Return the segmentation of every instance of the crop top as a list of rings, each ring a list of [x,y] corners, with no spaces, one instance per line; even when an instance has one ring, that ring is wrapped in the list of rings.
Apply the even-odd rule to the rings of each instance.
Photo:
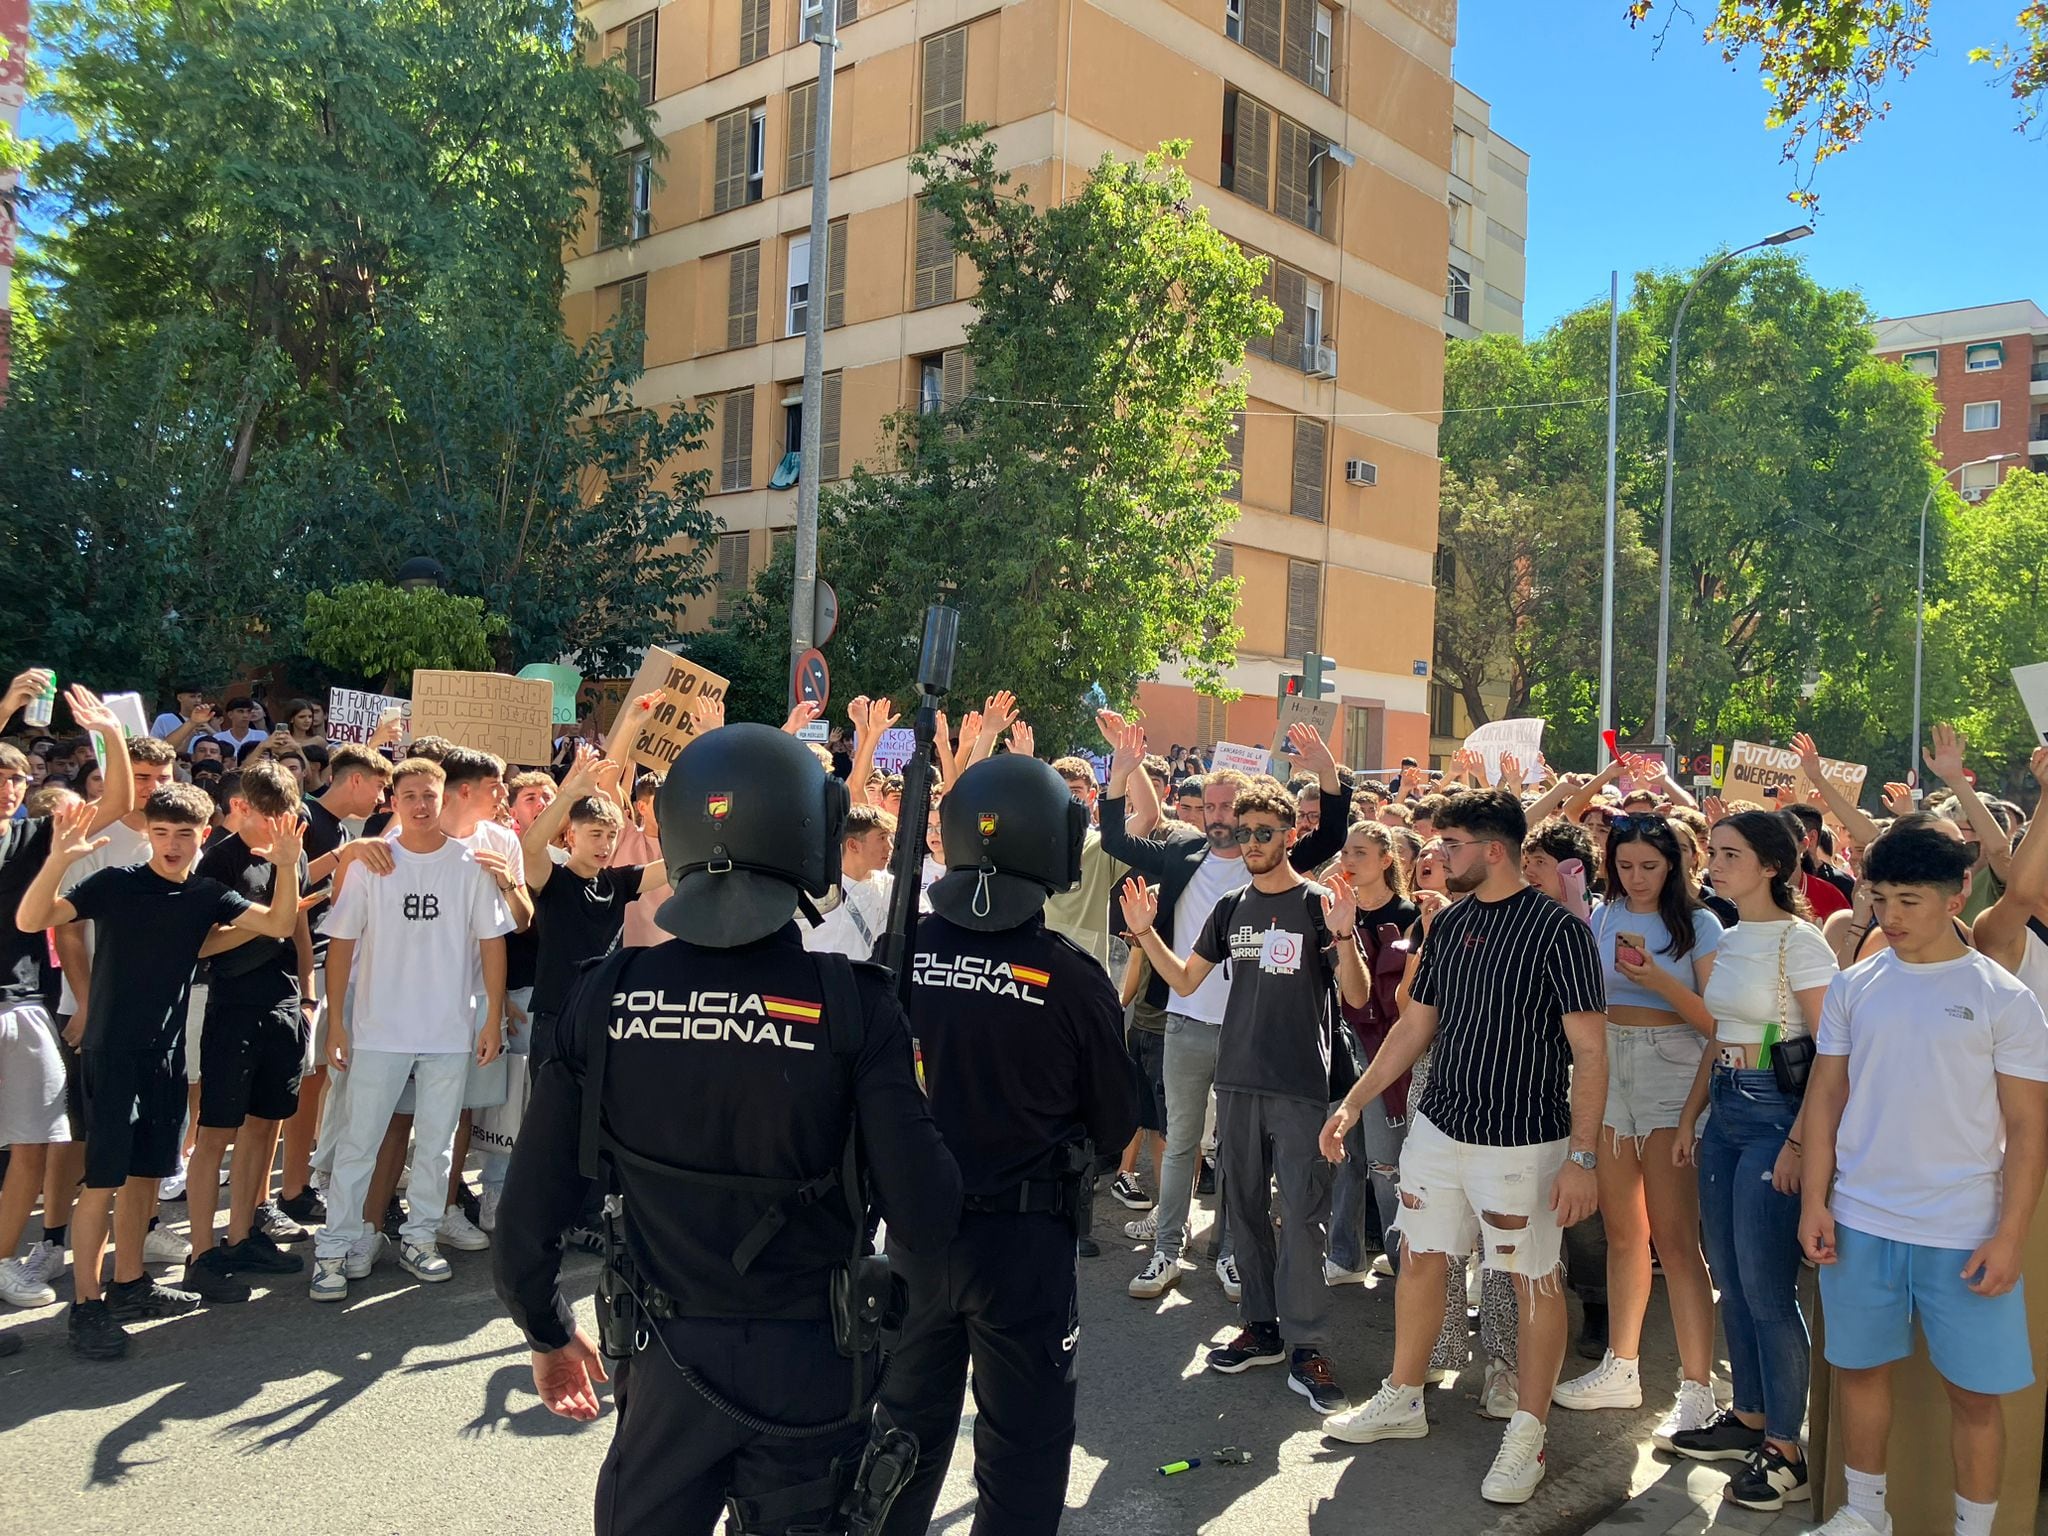
[[[1697,957],[1717,953],[1724,934],[1718,918],[1702,907],[1692,913],[1695,941],[1693,949],[1681,958],[1673,958],[1663,919],[1658,913],[1640,914],[1631,912],[1622,901],[1602,905],[1594,911],[1591,925],[1601,958],[1608,1007],[1625,1006],[1672,1012],[1670,1002],[1625,976],[1616,964],[1616,938],[1623,931],[1643,937],[1652,964],[1679,981],[1687,991],[1697,991],[1693,962]]]
[[[1779,1038],[1795,1038],[1811,1033],[1796,994],[1828,985],[1837,972],[1836,959],[1819,929],[1806,922],[1788,917],[1778,921],[1742,922],[1722,934],[1716,962],[1703,996],[1716,1021],[1716,1043],[1753,1046],[1763,1043],[1765,1029],[1775,1021],[1781,1025]],[[1781,1012],[1778,984],[1778,965],[1782,940],[1786,983]]]

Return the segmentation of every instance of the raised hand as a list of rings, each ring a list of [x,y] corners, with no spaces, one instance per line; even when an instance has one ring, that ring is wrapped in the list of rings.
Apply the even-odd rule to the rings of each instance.
[[[1128,774],[1141,768],[1146,745],[1143,727],[1126,723],[1117,715],[1114,727],[1108,737],[1112,750],[1112,773]]]
[[[1350,876],[1338,871],[1331,874],[1324,883],[1328,889],[1321,899],[1327,928],[1332,937],[1342,940],[1355,937],[1358,916],[1355,885]]]
[[[1126,718],[1119,712],[1107,708],[1096,711],[1095,718],[1098,727],[1105,739],[1113,748],[1126,725]]]
[[[847,708],[847,718],[857,734],[866,729],[871,705],[871,701],[867,695],[860,695],[851,700]]]
[[[1915,808],[1911,787],[1904,783],[1894,781],[1885,783],[1880,799],[1887,812],[1896,818],[1910,814]]]
[[[31,668],[17,675],[12,681],[3,700],[0,700],[0,721],[7,719],[45,691],[53,679],[52,670],[45,668]]]
[[[817,719],[822,709],[816,701],[807,699],[800,699],[791,708],[781,728],[787,734],[795,735],[804,726]]]
[[[1298,721],[1289,727],[1286,740],[1303,768],[1319,777],[1335,778],[1336,766],[1335,758],[1328,743],[1310,722]]]
[[[983,711],[983,719],[992,740],[1002,734],[1017,717],[1017,708],[1015,696],[1009,689],[999,689],[997,693],[986,700]]]
[[[2029,769],[2037,784],[2043,791],[2048,791],[2048,746],[2036,747],[2030,756]]]
[[[1120,889],[1120,903],[1127,931],[1132,934],[1141,934],[1152,929],[1159,913],[1159,894],[1141,876],[1128,877]]]
[[[275,866],[283,868],[296,866],[303,852],[304,825],[295,813],[265,818],[269,842],[268,861]]]
[[[122,729],[117,717],[107,708],[96,694],[81,685],[74,684],[67,688],[64,697],[76,724],[81,730],[119,735]]]
[[[693,735],[700,735],[722,727],[726,722],[725,702],[722,696],[712,697],[700,693],[692,696],[688,703],[693,724]]]
[[[107,844],[108,837],[90,838],[88,834],[97,811],[90,802],[81,802],[57,810],[52,817],[52,842],[50,856],[68,863],[88,855]]]
[[[1524,786],[1523,772],[1518,758],[1513,753],[1503,752],[1499,758],[1500,774],[1495,786],[1519,794]]]
[[[1967,784],[1965,762],[1968,741],[1949,724],[1937,723],[1932,728],[1932,750],[1923,750],[1922,757],[1927,766],[1951,786]]]
[[[1711,826],[1717,824],[1729,814],[1725,800],[1719,795],[1710,794],[1702,801],[1702,811]]]
[[[1801,732],[1793,736],[1792,749],[1798,754],[1801,768],[1810,781],[1818,781],[1822,776],[1821,757],[1814,739],[1809,733]]]
[[[1020,719],[1011,727],[1008,737],[1008,745],[1010,752],[1028,757],[1035,755],[1035,736],[1030,726]]]

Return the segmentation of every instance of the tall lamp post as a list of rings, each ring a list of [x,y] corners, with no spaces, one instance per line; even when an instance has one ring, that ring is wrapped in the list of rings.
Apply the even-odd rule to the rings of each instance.
[[[1680,332],[1693,295],[1709,277],[1733,259],[1754,250],[1787,244],[1813,235],[1812,225],[1795,226],[1721,255],[1704,267],[1684,293],[1674,319],[1670,345],[1667,393],[1667,425],[1660,544],[1660,590],[1654,712],[1653,746],[1669,760],[1667,720],[1675,447]]]
[[[1971,467],[2002,462],[2019,455],[2002,453],[1971,461],[1946,470],[1930,485],[1920,513],[1916,586],[1916,618],[1913,681],[1912,729],[1907,751],[1907,782],[1917,791],[1920,785],[1919,767],[1922,703],[1922,675],[1924,647],[1925,589],[1925,559],[1928,516],[1936,489],[1952,477]]]

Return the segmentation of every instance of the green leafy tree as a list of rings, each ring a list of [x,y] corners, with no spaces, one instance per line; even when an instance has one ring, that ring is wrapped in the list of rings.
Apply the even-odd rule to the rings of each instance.
[[[1170,144],[1134,163],[1106,157],[1072,199],[1048,206],[994,167],[994,146],[972,129],[936,140],[912,161],[929,201],[945,215],[953,246],[979,270],[978,317],[968,330],[972,388],[941,411],[895,417],[885,465],[859,469],[830,496],[821,518],[820,565],[839,589],[842,620],[832,651],[839,695],[900,693],[913,674],[924,606],[945,594],[962,612],[956,698],[978,700],[1001,685],[1013,689],[1044,744],[1079,740],[1089,727],[1088,684],[1122,705],[1163,662],[1176,659],[1201,685],[1219,691],[1239,633],[1232,620],[1236,583],[1212,574],[1212,544],[1233,518],[1225,440],[1244,387],[1227,376],[1241,364],[1246,338],[1272,328],[1277,312],[1257,295],[1261,265],[1213,227],[1178,162],[1186,144]],[[765,595],[755,603],[754,632],[771,645],[785,622]]]
[[[490,670],[493,665],[493,641],[507,626],[502,616],[489,613],[481,599],[459,596],[432,588],[407,589],[379,582],[355,582],[326,593],[310,592],[305,599],[304,643],[307,656],[339,672],[374,680],[376,690],[387,693],[407,688],[414,669]]]

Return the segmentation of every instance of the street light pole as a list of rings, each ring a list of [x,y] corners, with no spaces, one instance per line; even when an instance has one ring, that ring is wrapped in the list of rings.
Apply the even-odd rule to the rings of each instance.
[[[1736,257],[1764,247],[1783,245],[1813,234],[1811,225],[1801,225],[1779,232],[1751,244],[1722,254],[1703,268],[1683,295],[1675,316],[1670,343],[1667,394],[1667,424],[1660,543],[1660,595],[1652,745],[1669,760],[1667,718],[1676,422],[1680,333],[1686,313],[1694,294],[1710,276]]]
[[[793,559],[789,699],[793,705],[797,696],[796,665],[815,642],[818,524],[822,437],[823,341],[830,280],[829,194],[837,0],[822,0],[817,9],[814,36],[820,53],[812,152],[812,192],[803,377],[801,394],[802,432]]]
[[[1907,783],[1918,790],[1922,703],[1922,673],[1924,649],[1925,588],[1925,560],[1928,517],[1935,491],[1950,478],[1975,465],[2003,462],[2015,454],[1998,454],[1961,464],[1945,471],[1930,485],[1920,513],[1916,586],[1916,619],[1913,682],[1912,726],[1907,752]]]

